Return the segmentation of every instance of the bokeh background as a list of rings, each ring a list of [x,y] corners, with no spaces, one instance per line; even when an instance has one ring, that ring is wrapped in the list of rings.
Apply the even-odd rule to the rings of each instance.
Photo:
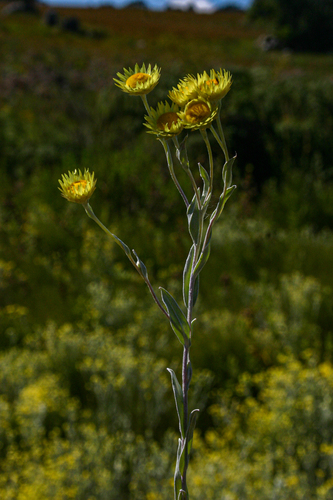
[[[183,203],[169,177],[162,147],[143,127],[144,109],[140,99],[123,94],[112,82],[117,72],[141,62],[157,64],[163,69],[160,83],[149,97],[151,106],[166,98],[168,92],[184,75],[221,67],[233,72],[233,87],[223,102],[222,119],[230,152],[238,152],[234,180],[238,186],[213,234],[211,257],[202,274],[192,355],[194,374],[191,392],[191,408],[200,408],[189,475],[189,488],[192,500],[329,500],[333,498],[333,182],[333,107],[332,0],[256,0],[249,12],[230,7],[207,14],[169,9],[160,12],[148,10],[141,3],[124,8],[57,8],[51,13],[47,5],[30,3],[1,4],[0,39],[0,496],[4,500],[169,500],[173,496],[172,481],[178,434],[177,423],[167,367],[181,370],[181,346],[121,250],[87,217],[81,207],[63,200],[57,188],[59,176],[69,170],[90,168],[99,180],[91,202],[95,212],[109,229],[135,250],[146,264],[154,287],[163,286],[180,299],[182,270],[190,245]],[[188,141],[194,175],[198,161],[207,166],[206,151],[198,133],[190,133]],[[222,156],[212,138],[217,183],[214,200],[220,195]],[[191,191],[182,172],[177,172],[187,192]]]

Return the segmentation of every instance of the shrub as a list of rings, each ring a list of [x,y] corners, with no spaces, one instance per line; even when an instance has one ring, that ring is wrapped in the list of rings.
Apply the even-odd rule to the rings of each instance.
[[[220,404],[210,408],[221,428],[207,433],[199,451],[205,454],[204,466],[198,464],[191,480],[196,484],[194,498],[198,500],[204,496],[209,500],[219,500],[223,498],[233,500],[253,500],[257,498],[264,500],[291,498],[299,500],[319,499],[328,500],[332,496],[333,444],[332,420],[333,410],[333,368],[331,363],[316,364],[316,356],[309,350],[303,353],[304,362],[295,360],[292,356],[280,357],[280,365],[253,376],[245,374],[241,377],[236,397],[226,393],[222,394]]]

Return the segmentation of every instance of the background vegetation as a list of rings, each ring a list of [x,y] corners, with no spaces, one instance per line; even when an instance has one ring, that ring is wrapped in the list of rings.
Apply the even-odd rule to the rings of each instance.
[[[142,61],[162,66],[162,80],[149,99],[153,106],[184,74],[223,67],[233,72],[234,84],[224,103],[223,120],[230,151],[238,153],[235,183],[239,186],[214,234],[211,259],[203,273],[192,359],[194,374],[191,406],[201,408],[189,481],[193,500],[333,499],[333,291],[333,162],[333,56],[261,51],[256,40],[263,32],[248,25],[244,14],[223,12],[210,16],[176,12],[155,13],[141,10],[102,9],[58,10],[62,17],[76,14],[82,22],[81,33],[69,33],[45,26],[38,16],[9,16],[0,19],[0,418],[0,496],[5,500],[166,500],[171,497],[177,426],[167,366],[180,371],[180,345],[124,256],[85,215],[81,207],[62,200],[56,186],[61,173],[77,168],[94,170],[99,181],[91,205],[105,224],[142,257],[154,282],[180,295],[181,272],[189,245],[182,202],[169,179],[162,148],[142,126],[144,111],[141,101],[123,94],[111,82],[116,72]],[[189,136],[193,165],[208,162],[198,133]],[[214,147],[217,169],[223,166],[218,147]]]
[[[254,0],[251,6],[249,14],[251,19],[256,19],[265,23],[269,22],[282,43],[289,48],[300,51],[307,51],[328,52],[333,50],[333,43],[331,35],[333,27],[333,0]]]

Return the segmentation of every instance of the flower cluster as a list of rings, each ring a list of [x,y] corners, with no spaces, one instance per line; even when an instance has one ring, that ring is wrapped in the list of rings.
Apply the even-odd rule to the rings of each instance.
[[[159,81],[161,71],[158,66],[136,64],[134,68],[124,69],[122,73],[117,73],[118,78],[114,78],[115,83],[120,89],[128,94],[141,97],[145,105],[147,113],[144,124],[147,128],[149,133],[154,134],[161,139],[175,138],[185,129],[204,131],[212,126],[213,121],[219,117],[219,104],[229,91],[232,83],[232,76],[228,71],[220,69],[216,72],[213,68],[208,74],[205,70],[202,74],[188,75],[177,84],[168,94],[171,103],[166,102],[159,102],[156,109],[148,106],[147,95],[155,88]],[[63,175],[59,181],[61,194],[69,201],[86,205],[95,190],[96,182],[93,175],[87,169],[84,173],[75,171]]]
[[[182,80],[170,91],[168,96],[171,100],[172,104],[160,102],[155,110],[146,106],[148,114],[145,118],[146,122],[144,125],[148,128],[148,132],[163,138],[170,138],[179,135],[183,129],[200,130],[208,128],[217,117],[219,108],[218,103],[229,92],[232,82],[231,73],[221,69],[219,71],[211,70],[209,74],[205,71],[197,76],[188,75]],[[154,69],[149,65],[147,69],[144,64],[140,67],[136,64],[134,69],[124,69],[124,74],[117,73],[118,79],[114,79],[115,83],[125,92],[134,95],[146,96],[157,85],[160,75],[160,69],[155,65]]]

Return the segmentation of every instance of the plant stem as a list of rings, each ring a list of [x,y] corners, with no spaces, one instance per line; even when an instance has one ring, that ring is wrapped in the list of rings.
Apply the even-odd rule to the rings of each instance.
[[[164,139],[160,139],[161,144],[162,143],[166,156],[168,166],[171,177],[176,186],[177,189],[182,197],[184,202],[187,208],[189,205],[189,203],[185,194],[179,183],[174,171],[174,167],[171,153],[168,141]]]
[[[150,114],[150,109],[147,98],[146,94],[142,95],[141,96],[142,100],[146,110],[149,116],[150,116],[151,112]]]
[[[212,193],[213,185],[213,159],[212,152],[206,129],[200,129],[201,134],[206,145],[209,159],[210,177],[210,185],[209,190],[207,194]]]
[[[190,179],[195,196],[196,196],[199,209],[201,209],[201,202],[197,185],[196,184],[195,180],[192,173],[188,162],[185,164],[182,160],[180,156],[179,160],[182,166],[182,167],[186,172]],[[173,140],[175,147],[175,148],[179,150],[180,146],[179,145],[178,137],[174,137]]]
[[[189,386],[188,388],[187,371],[187,367],[189,360],[189,347],[184,345],[183,351],[182,374],[182,386],[184,409],[184,429],[183,444],[185,444],[185,460],[184,471],[182,477],[182,488],[186,493],[187,491],[186,477],[188,465],[189,460],[188,459],[188,446],[185,442],[188,428],[188,392]]]
[[[225,161],[227,161],[230,159],[228,151],[224,134],[221,121],[220,113],[218,113],[217,117],[217,121],[219,134],[218,135],[214,128],[212,124],[210,128],[213,134],[220,146],[224,153],[225,157]],[[221,104],[218,106],[221,107]]]

